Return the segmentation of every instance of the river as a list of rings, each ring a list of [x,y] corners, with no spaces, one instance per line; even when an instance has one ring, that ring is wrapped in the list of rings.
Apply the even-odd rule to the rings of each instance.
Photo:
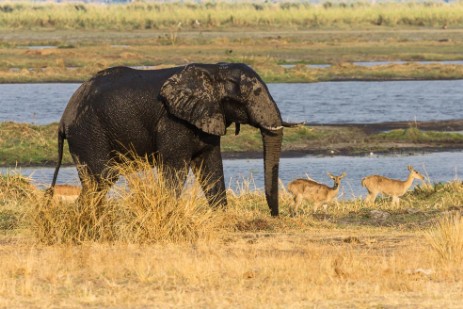
[[[270,92],[279,106],[283,119],[289,121],[316,123],[374,123],[390,121],[421,121],[463,119],[462,99],[463,95],[463,80],[447,80],[445,81],[399,81],[377,82],[336,82],[284,84],[278,83],[268,84]],[[50,84],[0,84],[0,121],[11,121],[41,124],[46,124],[59,121],[62,113],[73,92],[78,88],[79,84],[48,83]]]
[[[269,89],[279,106],[284,120],[291,121],[306,121],[310,123],[370,123],[415,120],[419,121],[463,119],[463,110],[461,103],[463,96],[463,79],[450,81],[403,81],[381,82],[333,82],[306,84],[269,84]],[[285,186],[292,179],[308,176],[323,183],[331,184],[331,180],[326,175],[327,171],[337,175],[346,171],[347,177],[342,181],[341,198],[350,198],[365,195],[366,191],[360,184],[360,179],[369,174],[379,174],[394,178],[406,179],[408,172],[406,166],[411,165],[428,176],[431,182],[438,182],[460,179],[463,168],[462,152],[419,153],[415,152],[407,155],[337,156],[307,156],[296,158],[282,158],[280,165],[280,177]],[[58,121],[70,97],[80,84],[0,84],[0,121],[10,121],[46,124]],[[261,159],[226,159],[224,163],[225,176],[228,187],[238,191],[244,179],[251,184],[251,189],[263,189],[263,164]],[[17,171],[32,178],[34,183],[45,188],[51,181],[53,168],[24,168]],[[78,180],[75,167],[63,167],[59,173],[58,183],[78,184]],[[1,173],[6,173],[9,169],[3,168]]]

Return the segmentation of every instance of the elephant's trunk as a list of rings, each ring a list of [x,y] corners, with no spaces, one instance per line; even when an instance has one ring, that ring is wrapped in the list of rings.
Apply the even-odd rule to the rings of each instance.
[[[282,129],[273,131],[269,131],[262,129],[261,132],[263,140],[264,154],[264,164],[265,186],[265,193],[267,202],[273,216],[278,216],[279,212],[278,199],[278,190],[279,168],[279,163],[283,133]]]

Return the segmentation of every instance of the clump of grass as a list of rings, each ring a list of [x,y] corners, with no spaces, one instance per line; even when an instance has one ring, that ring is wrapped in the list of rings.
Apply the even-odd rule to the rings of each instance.
[[[102,203],[103,195],[93,191],[85,200],[74,204],[56,202],[45,199],[41,199],[37,204],[30,207],[29,212],[26,217],[30,227],[38,243],[42,243],[47,245],[62,244],[79,244],[88,241],[106,241],[115,240],[114,233],[114,211],[111,203]]]
[[[30,179],[19,174],[12,172],[8,172],[4,175],[0,174],[0,204],[4,204],[8,201],[14,200],[16,201],[31,198],[31,196],[35,196],[35,192],[34,188],[30,183]]]
[[[181,188],[173,188],[167,185],[161,167],[154,173],[149,160],[146,158],[133,161],[126,159],[114,169],[125,179],[125,185],[115,187],[113,196],[106,198],[104,193],[98,193],[91,189],[85,198],[72,205],[61,203],[41,203],[38,207],[32,208],[29,216],[35,236],[39,242],[49,244],[95,242],[151,243],[169,243],[192,242],[209,239],[215,235],[216,225],[221,221],[216,218],[220,213],[212,210],[201,193],[200,185],[196,183],[188,184],[186,190],[180,197],[176,196],[175,191],[181,191]]]
[[[218,213],[214,212],[203,195],[200,184],[191,179],[188,180],[181,196],[177,197],[175,192],[181,192],[183,188],[173,188],[167,184],[162,164],[158,168],[154,175],[148,158],[132,161],[126,160],[116,168],[125,179],[128,190],[118,187],[116,192],[125,211],[124,220],[128,220],[122,226],[121,231],[122,235],[132,235],[126,241],[146,242],[161,242],[165,241],[174,242],[193,242],[199,239],[207,239],[213,236],[216,226]],[[181,181],[179,186],[184,186]]]
[[[444,210],[455,207],[461,207],[463,204],[463,183],[459,180],[455,180],[449,182],[432,184],[428,183],[417,185],[413,190],[406,193],[403,197],[404,202],[416,208],[425,209],[437,209]]]
[[[313,128],[307,126],[301,125],[297,126],[297,127],[286,130],[288,133],[284,140],[285,143],[289,143],[298,142],[302,140],[311,140],[316,139],[321,137],[320,133],[316,130]]]
[[[30,182],[29,178],[23,176],[18,173],[12,171],[5,174],[0,174],[0,231],[3,233],[13,231],[19,227],[24,216],[26,205],[30,205],[37,200],[39,196],[38,191]]]
[[[457,215],[449,215],[440,220],[432,230],[427,233],[427,240],[433,251],[437,255],[438,261],[445,264],[450,263],[456,263],[461,264],[463,261],[463,217],[458,213]]]

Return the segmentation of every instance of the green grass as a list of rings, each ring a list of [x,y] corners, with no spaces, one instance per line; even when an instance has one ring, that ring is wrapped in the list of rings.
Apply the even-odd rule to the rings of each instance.
[[[348,64],[337,65],[330,68],[320,69],[308,68],[303,65],[289,69],[285,69],[277,65],[253,63],[247,59],[243,59],[244,62],[250,63],[265,82],[294,83],[319,82],[328,81],[363,80],[375,81],[394,80],[422,80],[459,79],[463,78],[463,65],[431,64],[414,64],[392,65],[373,67],[364,67]],[[20,70],[10,71],[9,69],[0,71],[0,83],[25,83],[48,82],[82,82],[90,78],[99,71],[107,67],[122,65],[118,62],[110,65],[98,64],[96,68],[89,65],[72,69],[72,70],[62,66],[56,67],[37,68],[30,70],[24,68]],[[175,66],[172,64],[163,66],[164,67]]]
[[[408,128],[406,129],[402,129],[392,130],[388,132],[378,134],[374,137],[383,140],[388,141],[392,141],[413,142],[417,143],[436,142],[434,143],[443,142],[453,142],[457,143],[463,141],[463,134],[447,132],[422,131],[417,128]]]
[[[0,123],[0,165],[12,165],[19,164],[23,165],[34,164],[49,164],[57,161],[57,124],[43,125],[34,125],[9,122]],[[67,142],[64,149],[64,155],[63,162],[68,164],[72,162],[68,149]]]

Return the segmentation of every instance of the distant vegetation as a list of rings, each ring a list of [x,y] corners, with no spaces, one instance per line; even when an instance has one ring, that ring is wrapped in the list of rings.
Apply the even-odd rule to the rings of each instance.
[[[100,29],[122,30],[161,29],[175,27],[186,29],[193,28],[211,29],[225,27],[261,27],[277,29],[284,28],[337,28],[375,26],[395,27],[400,26],[423,27],[450,27],[463,25],[463,4],[458,2],[450,4],[442,3],[393,3],[371,4],[361,2],[349,4],[325,2],[321,4],[295,3],[264,3],[260,4],[244,3],[204,3],[200,4],[188,3],[165,3],[161,4],[137,2],[118,5],[70,3],[63,4],[29,3],[7,3],[0,5],[0,29]]]
[[[311,82],[341,80],[390,80],[455,79],[463,78],[463,66],[459,63],[420,63],[420,61],[463,61],[463,2],[447,3],[385,3],[379,4],[357,3],[350,4],[266,3],[259,4],[245,3],[151,3],[135,2],[127,4],[109,5],[105,4],[12,2],[0,4],[0,83],[19,82],[79,82],[87,79],[100,70],[119,65],[138,67],[158,68],[196,62],[212,63],[221,62],[242,62],[250,65],[268,82]],[[384,61],[382,65],[363,67],[354,64],[359,61]],[[329,64],[329,67],[307,67],[306,64]],[[284,68],[281,64],[295,64],[295,68]],[[388,61],[403,61],[400,63],[388,63]]]
[[[285,129],[283,144],[283,151],[303,151],[307,153],[327,154],[332,151],[336,153],[355,154],[363,154],[372,152],[383,152],[400,151],[404,148],[463,149],[463,135],[458,133],[452,133],[420,130],[415,127],[394,130],[384,133],[369,133],[360,127],[301,126]],[[2,122],[0,126],[0,166],[25,165],[50,165],[55,163],[57,158],[57,123],[46,125],[38,125],[10,122]],[[259,129],[246,125],[242,129],[239,136],[234,136],[234,127],[228,128],[227,135],[222,138],[222,151],[229,155],[237,156],[245,152],[261,153],[262,149],[262,143]],[[63,161],[66,164],[73,164],[67,146],[66,142]]]

